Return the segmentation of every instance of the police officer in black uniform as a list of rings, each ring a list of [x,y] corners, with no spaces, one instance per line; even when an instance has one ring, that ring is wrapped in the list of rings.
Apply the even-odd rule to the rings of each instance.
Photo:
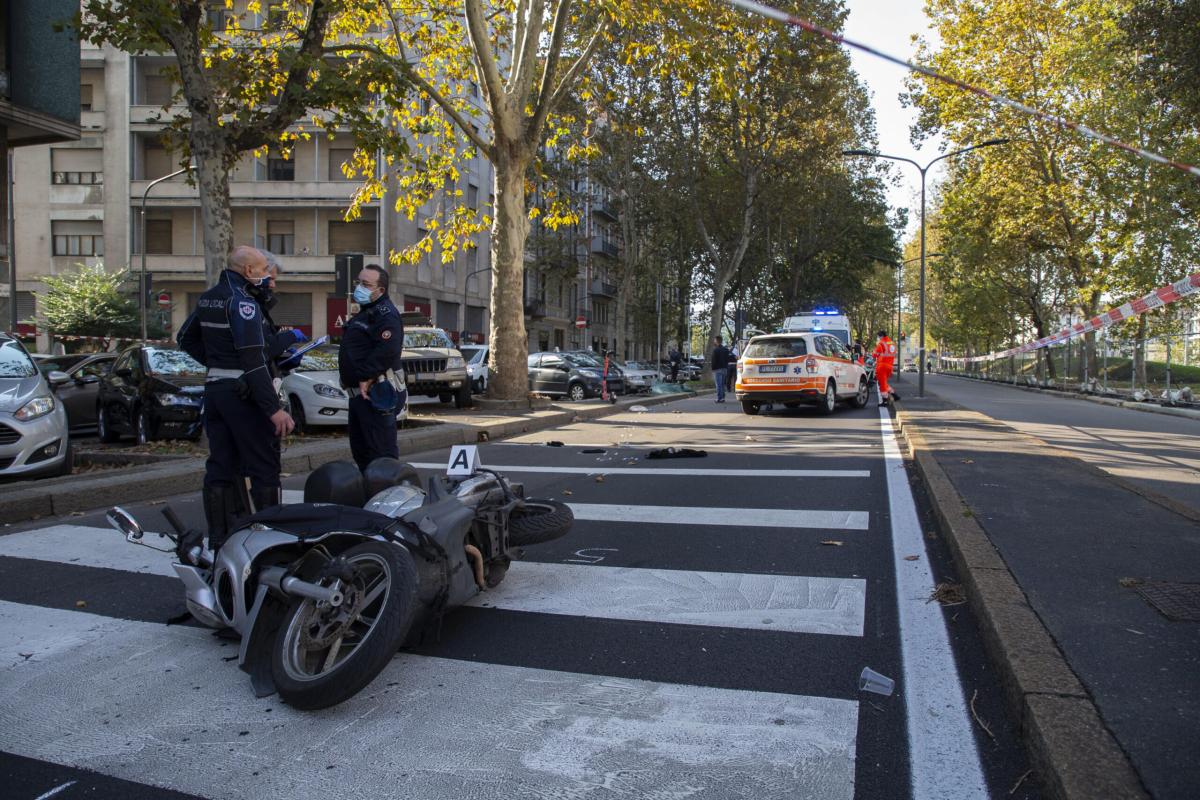
[[[361,470],[374,459],[382,456],[399,457],[395,419],[398,408],[380,409],[369,399],[372,388],[389,369],[397,371],[402,369],[401,359],[404,336],[403,324],[398,311],[387,294],[388,274],[380,265],[368,264],[360,271],[353,297],[360,307],[359,312],[345,324],[339,354],[339,370],[342,386],[351,390],[348,427],[352,456]]]
[[[257,510],[281,503],[279,439],[295,427],[291,416],[282,409],[269,367],[271,341],[260,306],[248,289],[265,281],[268,263],[260,251],[244,245],[235,249],[217,284],[204,292],[178,334],[180,347],[207,367],[204,422],[210,449],[203,486],[203,502],[209,530],[209,544],[214,554],[230,533],[230,523],[239,505],[234,483],[242,474],[250,479],[250,498]]]

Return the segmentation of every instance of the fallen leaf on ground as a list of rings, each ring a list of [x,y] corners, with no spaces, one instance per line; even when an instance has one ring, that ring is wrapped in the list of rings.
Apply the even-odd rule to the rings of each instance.
[[[574,495],[572,491],[568,489],[564,489],[562,493],[564,495],[569,496]]]
[[[944,582],[938,584],[930,596],[927,602],[936,601],[945,606],[959,605],[966,602],[965,593],[961,584]]]
[[[1121,587],[1126,588],[1132,588],[1142,584],[1143,580],[1139,578],[1130,577],[1120,578],[1118,582]]]
[[[909,555],[904,557],[905,562],[906,561],[915,561],[919,560],[919,556],[917,555]]]
[[[845,542],[837,540],[825,540],[820,542],[820,544],[828,546],[843,546]]]
[[[1127,631],[1140,636],[1144,636],[1145,634],[1144,632],[1134,629],[1130,628],[1126,628]]]
[[[76,608],[83,608],[87,605],[86,601],[82,600],[77,600],[75,604]]]
[[[972,464],[975,462],[971,459],[964,459],[960,462],[966,464]]]
[[[603,475],[599,475],[595,477],[595,482],[598,483],[602,483],[606,480],[605,479]]]
[[[751,441],[756,441],[758,440],[754,437],[750,435],[746,435],[744,440]]]

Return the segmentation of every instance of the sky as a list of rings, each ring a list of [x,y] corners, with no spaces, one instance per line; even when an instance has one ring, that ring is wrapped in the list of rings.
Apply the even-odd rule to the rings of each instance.
[[[924,164],[939,154],[940,138],[924,140],[919,151],[910,142],[910,128],[916,116],[914,109],[902,107],[899,96],[903,90],[907,69],[850,47],[849,52],[855,70],[871,92],[876,119],[879,152],[911,158]],[[930,38],[926,18],[923,12],[923,0],[845,0],[850,12],[844,33],[847,38],[872,46],[890,55],[912,61],[915,53],[914,33]],[[888,199],[891,208],[905,207],[909,209],[909,235],[917,231],[920,197],[920,178],[915,166],[897,162],[895,173],[903,179],[889,188]],[[936,167],[930,172],[930,183],[935,182],[940,168]]]

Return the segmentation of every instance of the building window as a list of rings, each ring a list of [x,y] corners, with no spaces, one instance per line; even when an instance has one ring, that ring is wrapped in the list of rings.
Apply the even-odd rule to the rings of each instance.
[[[52,256],[77,256],[82,257],[103,256],[104,252],[102,222],[94,221],[59,220],[51,222],[52,236]]]
[[[478,204],[479,194],[478,187],[472,184],[468,184],[467,191],[467,206],[472,209],[478,209]]]
[[[293,220],[267,220],[267,250],[277,255],[294,255],[294,230],[295,224]]]
[[[169,78],[163,75],[150,73],[144,75],[142,83],[142,103],[146,105],[164,106],[170,103],[174,95],[175,88]]]
[[[268,155],[267,164],[267,180],[272,181],[295,181],[295,161],[292,159],[285,159],[279,151],[270,151]]]
[[[347,178],[343,172],[342,167],[343,163],[352,162],[355,150],[352,148],[331,148],[329,151],[329,159],[328,180],[333,181],[346,181],[354,179]]]
[[[72,148],[52,148],[51,154],[52,184],[57,185],[91,185],[103,183],[102,151],[98,149]]]
[[[90,84],[80,84],[80,103],[81,111],[91,111],[93,100],[93,86]]]
[[[375,253],[376,226],[375,221],[355,221],[351,222],[331,220],[328,225],[328,232],[329,252],[334,254],[341,253]]]
[[[207,9],[206,18],[209,25],[214,32],[222,32],[226,30],[228,26],[228,13],[224,2],[219,0],[216,2],[210,2]]]
[[[172,219],[147,219],[146,224],[146,254],[160,254],[169,255],[173,253]]]
[[[279,1],[267,3],[266,28],[272,31],[280,31],[284,30],[287,24],[288,17],[286,9],[283,2]]]

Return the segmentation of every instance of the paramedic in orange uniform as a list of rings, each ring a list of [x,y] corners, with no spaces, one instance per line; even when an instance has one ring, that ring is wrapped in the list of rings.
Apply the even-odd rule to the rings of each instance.
[[[880,394],[879,406],[887,406],[889,397],[895,400],[901,399],[899,395],[891,391],[888,381],[893,372],[896,353],[895,343],[888,337],[886,329],[878,331],[879,341],[872,355],[876,358],[875,366],[876,376]]]

